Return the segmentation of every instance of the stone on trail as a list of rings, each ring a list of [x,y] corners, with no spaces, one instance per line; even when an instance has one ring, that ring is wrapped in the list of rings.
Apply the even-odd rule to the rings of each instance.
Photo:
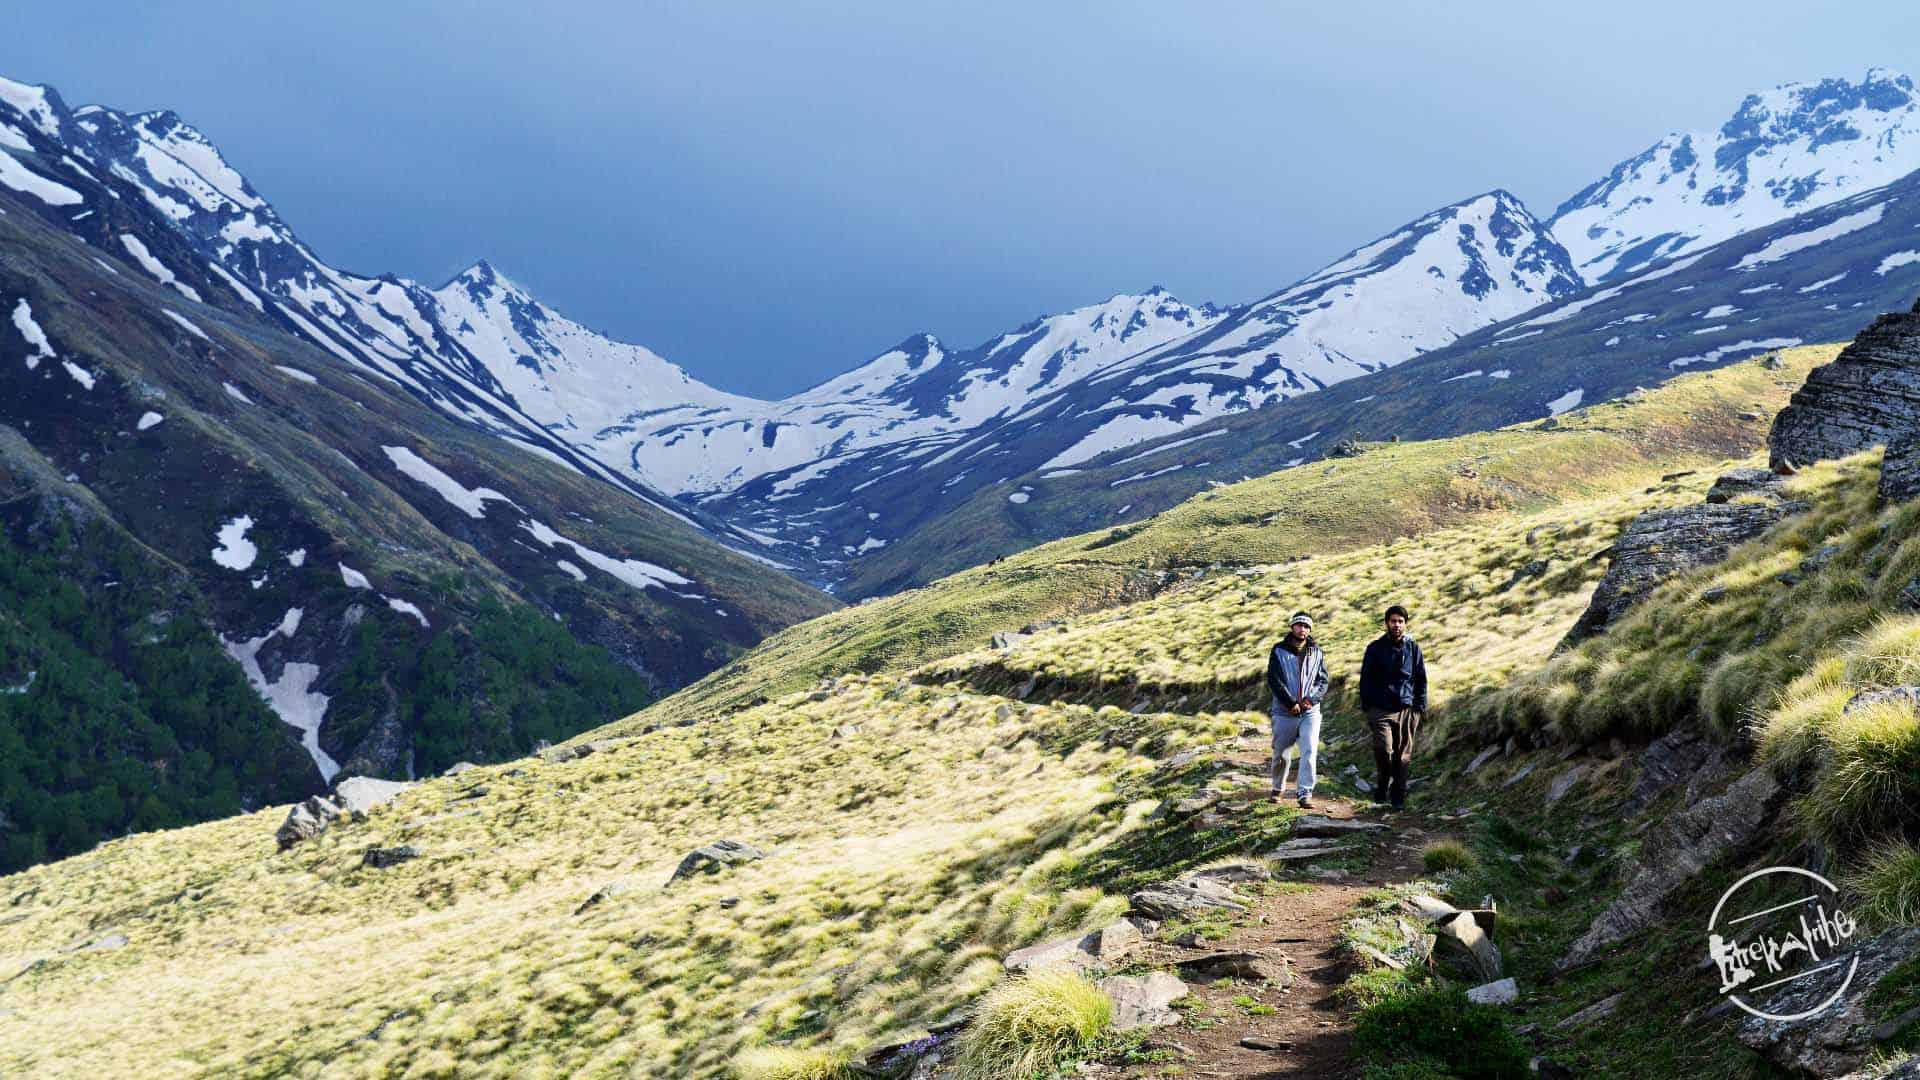
[[[1517,982],[1511,976],[1473,987],[1465,993],[1470,1001],[1481,1004],[1497,1005],[1511,1003],[1518,998]]]
[[[1114,1002],[1112,1027],[1117,1030],[1164,1027],[1178,1024],[1182,1018],[1180,1013],[1171,1008],[1172,1003],[1187,995],[1188,987],[1179,978],[1163,971],[1156,971],[1144,976],[1114,976],[1100,980],[1097,985]]]
[[[1831,1077],[1862,1068],[1908,1025],[1881,1022],[1875,990],[1895,968],[1920,956],[1920,928],[1906,927],[1888,931],[1845,952],[1832,955],[1822,962],[1841,961],[1841,966],[1781,985],[1764,999],[1747,1001],[1761,1012],[1784,1016],[1812,1010],[1839,989],[1856,957],[1859,964],[1846,991],[1834,1005],[1805,1020],[1781,1021],[1748,1015],[1735,1031],[1743,1044],[1789,1072]]]
[[[1007,954],[1002,965],[1010,973],[1028,973],[1054,967],[1066,967],[1080,972],[1117,966],[1119,960],[1145,941],[1140,927],[1124,919],[1100,930],[1032,945]]]
[[[1165,920],[1217,910],[1244,914],[1248,909],[1225,884],[1205,878],[1183,878],[1153,885],[1132,894],[1129,899],[1132,910],[1156,919]]]
[[[729,839],[722,839],[696,849],[683,858],[666,884],[670,886],[674,882],[698,873],[717,873],[722,869],[764,858],[766,853],[750,845]]]
[[[1388,831],[1386,823],[1352,819],[1341,819],[1318,815],[1307,815],[1296,819],[1293,824],[1293,838],[1334,838],[1351,835],[1382,833]]]
[[[1185,876],[1191,879],[1210,880],[1233,884],[1271,881],[1271,872],[1263,865],[1247,862],[1237,862],[1196,870]]]
[[[1322,838],[1304,838],[1285,841],[1272,851],[1263,856],[1269,860],[1282,862],[1303,861],[1346,852],[1348,848],[1334,840]]]
[[[1292,976],[1286,964],[1252,952],[1234,951],[1230,952],[1216,952],[1180,960],[1177,965],[1182,974],[1199,979],[1233,978],[1262,980],[1281,987],[1291,984]]]

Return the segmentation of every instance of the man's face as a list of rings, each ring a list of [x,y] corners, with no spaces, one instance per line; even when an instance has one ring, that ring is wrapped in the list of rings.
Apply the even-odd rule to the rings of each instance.
[[[1291,626],[1290,631],[1291,637],[1296,643],[1303,642],[1310,635],[1310,628],[1304,624],[1295,623]]]
[[[1391,639],[1397,642],[1404,638],[1407,622],[1405,617],[1396,613],[1387,617],[1385,623],[1387,631]]]

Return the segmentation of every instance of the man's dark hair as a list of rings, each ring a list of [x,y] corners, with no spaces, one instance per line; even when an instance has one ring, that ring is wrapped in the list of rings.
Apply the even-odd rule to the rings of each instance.
[[[1383,621],[1397,615],[1406,620],[1410,621],[1410,616],[1408,612],[1402,605],[1394,604],[1387,609],[1383,617]]]

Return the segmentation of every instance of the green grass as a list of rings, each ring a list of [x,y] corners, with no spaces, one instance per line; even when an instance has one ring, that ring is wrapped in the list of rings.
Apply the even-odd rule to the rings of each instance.
[[[1356,1018],[1354,1033],[1355,1048],[1371,1067],[1390,1069],[1431,1068],[1435,1075],[1456,1077],[1460,1080],[1519,1080],[1529,1075],[1527,1047],[1512,1032],[1499,1008],[1471,1003],[1459,987],[1432,986],[1415,988],[1385,998],[1363,1009]],[[1404,1071],[1387,1075],[1408,1076]]]
[[[956,1073],[963,1080],[1017,1080],[1046,1072],[1069,1057],[1089,1047],[1111,1025],[1113,1001],[1083,976],[1060,969],[1050,969],[1025,977],[1008,980],[986,995],[961,1040]]]
[[[1883,927],[1920,925],[1920,849],[1905,840],[1887,840],[1869,852],[1846,878],[1845,885],[1852,894],[1860,898],[1857,914],[1868,925]]]

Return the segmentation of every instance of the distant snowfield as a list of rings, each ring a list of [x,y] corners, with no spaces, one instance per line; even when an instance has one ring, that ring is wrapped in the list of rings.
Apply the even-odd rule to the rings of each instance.
[[[207,341],[211,341],[210,337],[197,325],[185,317],[171,310],[163,309],[162,314],[176,323],[193,335]]]
[[[52,358],[56,355],[46,334],[33,317],[29,301],[21,297],[12,311],[12,322],[16,329],[35,351],[24,358],[28,370],[35,370],[42,359]]]
[[[1546,404],[1551,416],[1558,416],[1577,407],[1583,399],[1584,389],[1576,388],[1560,396],[1553,399]]]
[[[502,502],[519,509],[508,497],[490,488],[469,489],[421,457],[409,448],[401,446],[383,446],[382,450],[400,472],[434,490],[443,500],[475,519],[484,519],[486,502],[490,500]]]
[[[276,636],[290,639],[297,633],[303,614],[301,608],[290,608],[275,627],[259,637],[242,641],[220,637],[221,644],[241,666],[249,682],[281,720],[301,732],[301,741],[324,781],[330,784],[341,768],[319,745],[319,732],[330,700],[329,696],[310,690],[321,674],[317,664],[297,662],[285,662],[279,679],[268,681],[257,658],[261,648]]]
[[[1856,213],[1844,216],[1817,228],[1775,239],[1759,250],[1746,255],[1734,266],[1734,270],[1741,271],[1774,262],[1796,253],[1831,241],[1840,237],[1878,224],[1884,216],[1886,208],[1885,203],[1877,203]]]
[[[147,411],[138,420],[136,426],[137,431],[146,431],[163,422],[165,418],[157,412]]]
[[[192,287],[181,281],[173,271],[154,257],[141,239],[131,234],[122,233],[119,238],[123,247],[143,269],[162,283],[172,286],[187,298],[197,303],[201,302],[201,297]]]
[[[521,527],[541,543],[550,548],[561,546],[568,547],[584,562],[637,589],[658,588],[669,591],[672,585],[693,585],[694,581],[658,565],[635,559],[617,559],[585,546],[562,535],[543,522],[529,519],[521,523]]]
[[[1714,363],[1737,354],[1749,354],[1763,352],[1800,345],[1803,341],[1795,336],[1774,338],[1743,340],[1733,344],[1721,346],[1705,353],[1677,358],[1668,363],[1668,368],[1676,370],[1700,363]]]
[[[80,193],[66,186],[47,179],[29,170],[4,150],[0,150],[0,184],[19,192],[29,195],[48,205],[58,207],[82,203],[84,199]]]
[[[257,547],[245,536],[255,523],[251,516],[243,515],[224,522],[217,534],[218,546],[212,550],[212,559],[217,564],[230,570],[243,571],[252,566],[258,554]]]

